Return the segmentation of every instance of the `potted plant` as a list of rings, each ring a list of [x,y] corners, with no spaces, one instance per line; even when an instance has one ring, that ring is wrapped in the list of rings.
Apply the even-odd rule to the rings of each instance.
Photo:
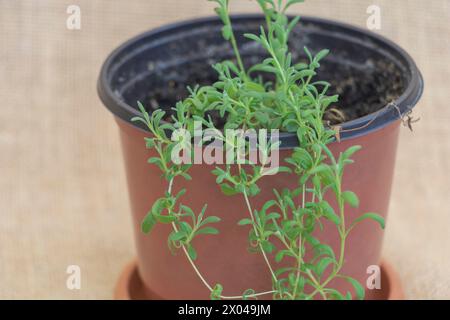
[[[302,0],[256,0],[264,15],[229,16],[228,0],[216,0],[218,18],[206,18],[173,25],[149,32],[129,41],[112,53],[102,68],[98,88],[101,99],[114,114],[119,125],[128,180],[138,255],[139,274],[146,297],[168,299],[244,299],[248,298],[277,299],[329,299],[376,298],[376,292],[365,289],[368,266],[379,265],[382,239],[389,200],[400,123],[420,98],[423,88],[422,76],[409,55],[393,43],[381,37],[353,27],[321,19],[288,17],[285,10]]]

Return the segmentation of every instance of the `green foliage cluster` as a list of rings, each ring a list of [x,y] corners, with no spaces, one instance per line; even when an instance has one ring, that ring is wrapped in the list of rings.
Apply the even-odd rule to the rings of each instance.
[[[165,115],[160,109],[149,115],[143,105],[139,104],[142,116],[132,119],[144,123],[152,134],[146,141],[146,146],[157,151],[158,156],[150,158],[149,162],[159,167],[168,183],[167,194],[154,203],[142,224],[142,231],[148,234],[156,223],[171,224],[174,229],[167,240],[171,250],[183,249],[202,282],[211,292],[211,299],[254,298],[270,294],[276,299],[352,299],[351,292],[340,292],[329,286],[334,278],[343,278],[353,285],[356,297],[360,299],[364,298],[364,288],[359,282],[341,273],[345,258],[345,243],[350,231],[362,220],[371,219],[377,222],[384,228],[384,220],[376,213],[365,213],[353,222],[346,221],[345,211],[346,207],[357,207],[359,203],[357,195],[351,191],[342,189],[342,181],[345,167],[352,163],[351,156],[361,148],[356,145],[335,157],[327,146],[335,139],[335,131],[322,120],[327,109],[339,100],[337,95],[327,95],[330,83],[314,80],[321,61],[329,54],[328,50],[323,50],[314,55],[304,47],[308,62],[294,62],[288,47],[289,35],[298,22],[298,18],[291,20],[286,16],[286,9],[303,0],[257,0],[266,18],[266,26],[261,26],[260,34],[245,34],[246,38],[256,42],[266,50],[268,58],[246,70],[238,48],[229,13],[229,0],[211,0],[217,3],[216,11],[223,22],[223,37],[230,42],[235,54],[235,61],[224,61],[213,66],[217,72],[219,81],[210,86],[191,88],[189,97],[177,103],[171,121],[162,121]],[[219,231],[212,226],[221,221],[217,216],[205,216],[206,204],[201,212],[196,213],[180,200],[186,189],[175,195],[171,192],[175,178],[191,179],[189,173],[190,165],[175,164],[171,160],[171,150],[181,141],[172,141],[169,134],[180,128],[192,130],[196,120],[201,121],[207,129],[278,129],[296,134],[299,146],[285,160],[290,167],[278,167],[277,171],[297,175],[299,184],[295,189],[273,190],[273,198],[265,203],[262,208],[252,208],[250,199],[260,193],[258,182],[265,177],[264,164],[249,163],[234,170],[230,165],[211,171],[216,177],[216,181],[226,196],[242,196],[248,209],[248,216],[236,223],[249,230],[249,247],[255,252],[264,256],[272,278],[272,287],[268,292],[258,293],[250,289],[238,296],[224,296],[222,284],[211,286],[194,264],[197,257],[193,241],[198,235],[215,235]],[[338,253],[315,237],[316,231],[322,228],[324,220],[329,220],[336,227],[340,237],[340,248]],[[214,111],[226,120],[223,128],[217,128],[209,115]],[[338,209],[337,213],[325,198],[328,193],[332,194]],[[260,73],[270,73],[275,80],[271,82],[264,82]],[[289,267],[280,267],[270,262],[269,255],[273,255],[276,262]]]

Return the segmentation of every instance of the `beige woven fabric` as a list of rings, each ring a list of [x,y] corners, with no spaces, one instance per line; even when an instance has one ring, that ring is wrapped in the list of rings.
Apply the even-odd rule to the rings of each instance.
[[[46,0],[0,0],[0,207],[0,298],[57,298],[78,299],[111,298],[114,285],[121,269],[134,255],[126,185],[116,127],[109,113],[103,108],[96,95],[96,79],[102,61],[113,48],[135,34],[168,22],[211,14],[213,5],[205,0],[130,0],[126,1],[86,0],[68,1]],[[365,26],[368,6],[375,2],[382,8],[382,29],[378,32],[389,37],[408,50],[417,62],[425,77],[426,91],[415,115],[422,118],[412,134],[406,129],[402,131],[384,254],[399,269],[408,298],[450,298],[450,211],[449,207],[450,137],[449,81],[450,77],[450,5],[448,0],[421,1],[363,0],[310,0],[296,11],[302,14],[322,16]],[[66,289],[66,267],[71,264],[80,265],[82,273],[82,288],[78,292]],[[81,30],[71,31],[66,28],[67,6],[74,3],[80,6],[82,15]],[[233,0],[233,11],[248,12],[257,10],[254,1]]]

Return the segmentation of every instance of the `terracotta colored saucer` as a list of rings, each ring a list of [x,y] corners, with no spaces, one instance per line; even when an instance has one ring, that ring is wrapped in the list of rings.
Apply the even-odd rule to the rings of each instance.
[[[114,299],[119,300],[150,300],[155,298],[147,294],[138,272],[136,261],[132,261],[124,268],[117,282],[114,293]],[[400,279],[395,269],[386,261],[382,261],[381,266],[382,289],[377,291],[375,299],[380,300],[401,300],[405,299],[403,290]]]

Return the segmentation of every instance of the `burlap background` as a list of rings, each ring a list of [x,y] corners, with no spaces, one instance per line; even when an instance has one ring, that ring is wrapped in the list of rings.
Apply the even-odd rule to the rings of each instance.
[[[115,281],[121,269],[134,255],[125,179],[115,123],[99,102],[95,89],[97,75],[102,61],[114,47],[137,33],[172,21],[211,14],[213,5],[205,0],[135,0],[119,1],[69,0],[0,0],[0,169],[0,298],[111,298]],[[415,113],[422,118],[412,134],[405,128],[402,132],[384,254],[399,269],[408,298],[450,298],[450,211],[449,207],[450,135],[449,85],[450,73],[450,6],[447,0],[420,1],[363,0],[311,0],[296,9],[298,13],[327,17],[365,26],[367,6],[375,3],[382,7],[382,28],[379,32],[397,42],[410,52],[423,72],[426,83],[425,95]],[[70,292],[66,287],[66,267],[71,264],[80,265],[82,272],[82,290]],[[66,7],[71,4],[80,5],[82,12],[82,28],[78,31],[66,30]],[[248,12],[257,10],[253,1],[233,0],[234,11]]]

